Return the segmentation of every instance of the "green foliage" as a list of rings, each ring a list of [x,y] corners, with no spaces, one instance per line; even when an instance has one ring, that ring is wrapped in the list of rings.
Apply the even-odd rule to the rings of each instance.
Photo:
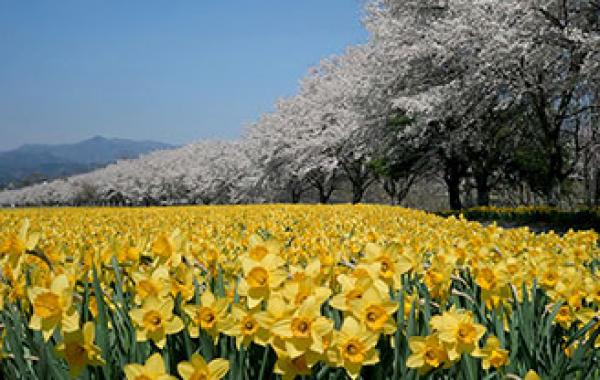
[[[395,115],[397,116],[390,117],[388,120],[387,126],[390,131],[395,132],[403,130],[406,126],[413,124],[415,120],[405,115]]]
[[[534,192],[543,193],[546,187],[550,171],[549,165],[546,155],[542,149],[533,143],[531,143],[526,145],[522,144],[514,151],[514,167],[512,169],[520,179],[526,182]]]

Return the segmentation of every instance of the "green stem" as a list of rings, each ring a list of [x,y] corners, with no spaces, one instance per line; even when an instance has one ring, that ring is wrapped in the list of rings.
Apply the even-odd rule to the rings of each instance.
[[[266,372],[267,368],[267,363],[269,355],[270,350],[270,346],[268,345],[267,345],[264,350],[258,379],[261,380],[265,379]]]

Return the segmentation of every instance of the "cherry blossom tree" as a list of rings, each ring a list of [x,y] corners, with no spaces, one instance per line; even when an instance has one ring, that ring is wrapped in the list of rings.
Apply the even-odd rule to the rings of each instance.
[[[583,178],[590,200],[593,178],[600,178],[599,160],[600,16],[600,0],[371,0],[366,3],[364,24],[370,35],[366,44],[348,47],[343,54],[324,58],[301,79],[296,94],[276,102],[274,108],[247,127],[239,141],[202,141],[169,151],[155,152],[133,160],[123,160],[99,170],[22,189],[0,192],[0,204],[68,204],[105,203],[136,204],[275,202],[285,200],[297,202],[311,192],[317,194],[319,202],[326,203],[343,182],[350,186],[354,203],[360,202],[368,189],[379,181],[394,203],[399,203],[416,181],[436,175],[446,184],[450,208],[462,208],[461,194],[466,186],[475,186],[478,205],[490,204],[492,191],[499,186],[513,187],[525,183],[533,190],[542,193],[549,204],[558,204],[565,182],[573,178]],[[534,157],[539,164],[532,168],[529,157]]]

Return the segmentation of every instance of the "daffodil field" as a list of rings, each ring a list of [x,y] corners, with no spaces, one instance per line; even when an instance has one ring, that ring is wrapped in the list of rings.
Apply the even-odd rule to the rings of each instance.
[[[600,379],[600,258],[595,231],[535,234],[525,228],[507,229],[390,206],[253,205],[156,208],[76,208],[0,210],[0,377],[6,379],[185,379],[417,379]]]

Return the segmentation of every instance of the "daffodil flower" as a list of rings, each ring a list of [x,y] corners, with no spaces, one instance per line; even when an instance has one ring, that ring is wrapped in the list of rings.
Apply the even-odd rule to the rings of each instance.
[[[124,367],[124,370],[127,380],[177,380],[177,378],[166,373],[164,361],[159,353],[155,353],[148,358],[145,364],[129,364]]]
[[[293,358],[287,355],[285,351],[277,351],[277,360],[274,367],[273,372],[282,376],[282,380],[293,380],[297,378],[297,376],[307,376],[311,375],[312,371],[308,364],[307,355],[303,355]]]
[[[79,326],[79,315],[72,306],[72,289],[65,273],[57,276],[53,279],[49,288],[33,287],[28,289],[28,296],[33,308],[33,313],[30,319],[29,327],[34,330],[42,331],[43,336],[45,341],[48,341],[53,332],[60,327],[63,332],[71,332],[77,330]]]
[[[200,295],[201,305],[188,304],[184,306],[184,311],[190,318],[191,322],[188,328],[191,337],[198,337],[200,333],[200,329],[204,331],[213,338],[216,345],[220,332],[231,327],[233,323],[232,318],[228,315],[229,300],[225,298],[221,298],[217,299],[211,291],[207,290]]]
[[[25,252],[33,250],[37,245],[40,239],[41,235],[39,232],[31,233],[29,232],[30,226],[30,221],[27,217],[22,223],[18,234],[13,233],[9,233],[7,237],[0,243],[0,255],[7,255],[11,267],[17,267]]]
[[[485,347],[481,349],[477,348],[472,354],[472,356],[482,358],[482,368],[486,370],[491,367],[498,368],[503,367],[509,363],[508,353],[509,354],[508,350],[502,348],[499,341],[497,337],[492,335],[488,337]]]
[[[252,309],[258,305],[262,301],[267,299],[271,291],[280,287],[282,283],[286,280],[287,274],[280,268],[284,263],[282,259],[272,254],[268,254],[259,261],[247,258],[241,258],[244,276],[240,282],[238,290],[239,295],[247,297],[248,306]]]
[[[174,316],[172,312],[174,304],[173,300],[169,298],[161,300],[154,297],[150,297],[144,301],[143,306],[137,309],[131,310],[129,314],[136,328],[136,334],[137,342],[151,340],[155,343],[157,347],[162,348],[165,346],[167,335],[174,334],[180,331],[184,328],[183,322],[178,316]]]
[[[64,333],[64,340],[55,347],[58,356],[64,358],[69,365],[69,372],[72,377],[77,377],[83,370],[87,366],[100,366],[106,364],[101,356],[100,348],[94,344],[95,334],[94,322],[89,321],[84,324],[82,329],[69,333]]]
[[[375,347],[379,338],[379,334],[372,333],[354,317],[345,317],[341,330],[334,332],[334,340],[332,345],[332,349],[328,351],[329,359],[332,363],[336,363],[340,367],[344,367],[351,378],[355,379],[359,376],[361,368],[365,365],[371,365],[379,362],[379,357]]]
[[[436,334],[425,337],[417,336],[410,337],[408,341],[409,347],[412,353],[408,358],[406,363],[407,367],[417,369],[418,373],[422,375],[430,371],[443,365],[449,365],[449,358],[445,347]]]
[[[166,263],[170,266],[177,267],[182,262],[182,258],[185,242],[180,230],[176,229],[169,235],[161,232],[155,239],[152,244],[151,249],[154,254],[158,259],[160,263]]]
[[[180,362],[177,366],[178,373],[179,373],[183,380],[218,380],[224,377],[229,370],[229,362],[224,359],[215,359],[207,363],[205,361],[203,357],[198,354],[193,354],[189,361]]]
[[[272,326],[271,331],[282,338],[287,354],[292,360],[307,353],[309,350],[319,354],[324,354],[323,337],[333,330],[333,321],[321,316],[320,309],[321,305],[317,301],[316,297],[312,296],[305,300],[295,312],[290,317],[279,320]],[[309,366],[313,364],[309,362]]]
[[[132,275],[135,285],[134,289],[135,291],[135,302],[140,303],[145,299],[150,297],[161,298],[165,298],[169,293],[169,288],[170,284],[169,277],[169,271],[167,267],[163,265],[159,265],[150,273],[134,272]]]
[[[252,341],[258,343],[263,342],[267,342],[269,337],[269,331],[261,327],[256,317],[257,311],[256,309],[252,310],[246,310],[238,305],[233,305],[231,312],[236,322],[229,328],[222,331],[227,335],[235,337],[236,341],[236,346],[239,350],[242,347],[248,347]]]
[[[365,291],[362,297],[351,302],[352,307],[351,312],[370,330],[376,333],[383,333],[387,335],[394,333],[396,329],[396,323],[392,316],[398,310],[398,304],[390,300],[389,297],[379,291],[374,286]]]
[[[458,360],[463,353],[471,353],[477,346],[479,341],[486,331],[485,327],[474,322],[472,316],[469,312],[462,310],[456,310],[454,307],[450,310],[445,312],[440,316],[433,316],[430,322],[432,328],[439,333],[439,339],[448,346],[448,356],[451,361]]]

